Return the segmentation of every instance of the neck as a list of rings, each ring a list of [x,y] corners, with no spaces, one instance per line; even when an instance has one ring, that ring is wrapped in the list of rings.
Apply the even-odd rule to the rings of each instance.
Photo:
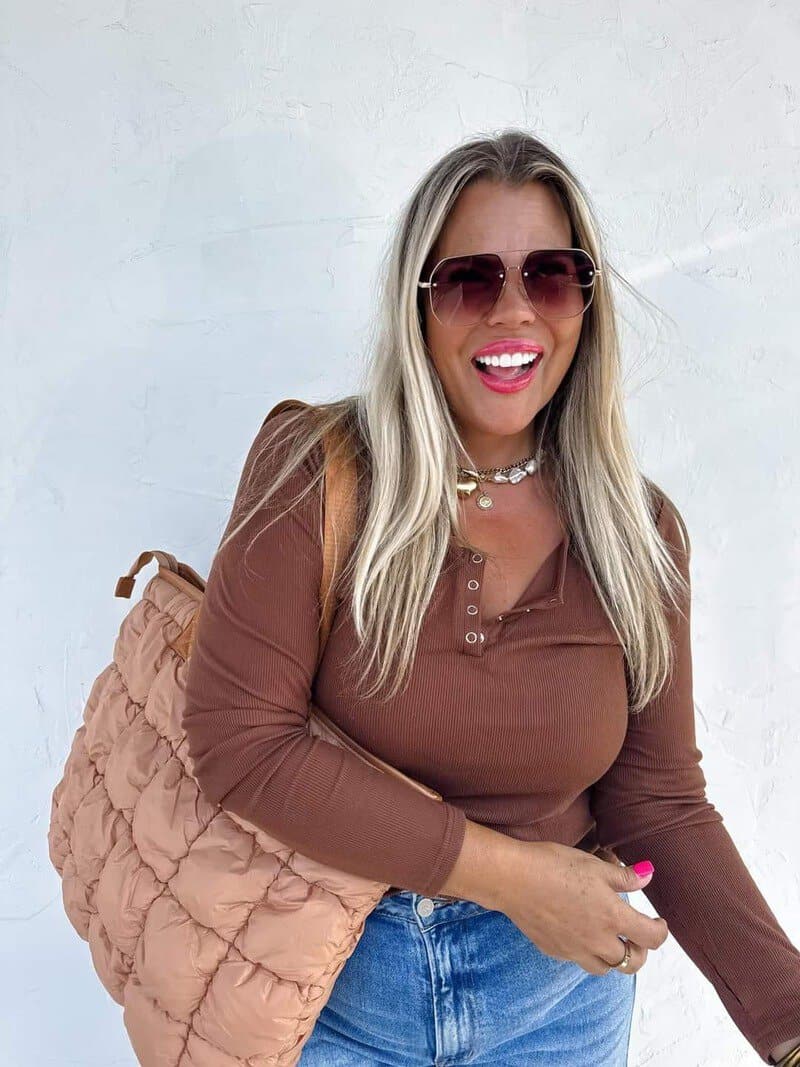
[[[538,446],[533,437],[532,428],[528,426],[517,434],[500,436],[495,434],[471,432],[467,434],[462,432],[461,438],[465,449],[467,450],[476,469],[480,470],[510,466],[535,454]],[[467,462],[465,456],[458,461],[462,466]]]

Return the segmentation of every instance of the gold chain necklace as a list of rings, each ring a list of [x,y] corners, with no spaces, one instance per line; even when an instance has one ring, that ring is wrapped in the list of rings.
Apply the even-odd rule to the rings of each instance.
[[[509,483],[516,484],[537,471],[541,465],[545,453],[541,450],[524,459],[506,466],[478,470],[458,467],[457,494],[462,498],[469,497],[479,486],[481,482],[489,481],[499,484]],[[476,505],[484,511],[494,506],[494,500],[484,490],[476,498]]]

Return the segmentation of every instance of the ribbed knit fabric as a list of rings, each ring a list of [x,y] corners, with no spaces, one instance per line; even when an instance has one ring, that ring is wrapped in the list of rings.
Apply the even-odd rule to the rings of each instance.
[[[644,892],[675,938],[714,987],[733,1021],[766,1063],[771,1048],[800,1034],[800,957],[752,879],[718,812],[707,798],[695,734],[689,623],[670,613],[677,653],[672,679],[640,715],[629,715],[623,651],[567,535],[544,563],[513,609],[496,619],[480,614],[484,557],[452,544],[424,622],[409,688],[390,703],[357,699],[344,662],[356,644],[346,597],[340,603],[322,663],[316,675],[321,567],[318,492],[310,492],[298,507],[264,531],[264,514],[258,513],[216,558],[209,576],[187,680],[185,726],[199,784],[206,796],[310,856],[350,872],[435,896],[452,869],[462,846],[466,817],[519,839],[575,845],[595,824],[598,838],[627,864],[650,858],[656,870]],[[444,802],[430,799],[396,778],[366,765],[351,753],[306,733],[307,716],[314,703],[325,711],[349,736],[396,767],[441,792]],[[674,504],[661,492],[658,525],[685,577],[690,573]],[[267,436],[263,426],[248,454],[227,529],[237,520],[249,470],[266,486],[272,471],[257,455]],[[292,498],[323,462],[320,445],[278,494],[278,502]]]

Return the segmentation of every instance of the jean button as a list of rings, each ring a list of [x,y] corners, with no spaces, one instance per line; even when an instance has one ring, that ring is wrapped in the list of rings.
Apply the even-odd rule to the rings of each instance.
[[[428,917],[434,912],[434,902],[429,898],[422,898],[417,904],[416,910],[421,917]]]

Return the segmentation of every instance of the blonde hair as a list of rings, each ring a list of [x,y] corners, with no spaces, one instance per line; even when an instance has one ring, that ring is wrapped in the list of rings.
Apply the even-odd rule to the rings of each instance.
[[[602,268],[572,363],[555,394],[533,420],[548,456],[556,504],[571,535],[572,549],[582,563],[624,651],[631,714],[643,709],[665,683],[674,664],[667,600],[684,615],[678,598],[688,600],[689,586],[657,528],[654,500],[668,501],[638,469],[624,418],[616,312],[609,279],[612,274],[637,298],[651,304],[615,271],[604,254],[599,226],[581,183],[557,153],[525,131],[509,128],[498,135],[469,141],[448,152],[419,181],[403,210],[382,267],[382,281],[363,387],[357,394],[314,406],[313,419],[303,410],[280,418],[281,442],[292,442],[275,478],[244,517],[227,531],[218,552],[295,472],[333,426],[342,429],[358,462],[360,488],[369,481],[364,509],[340,580],[350,585],[350,605],[358,644],[357,655],[372,650],[356,683],[362,685],[375,665],[375,680],[366,692],[371,697],[392,678],[385,697],[389,700],[407,685],[420,630],[452,539],[472,549],[457,511],[456,466],[474,466],[460,439],[424,338],[424,291],[418,288],[448,214],[466,184],[480,178],[515,186],[543,181],[556,192],[572,224],[572,246],[585,248]],[[679,513],[676,517],[688,569],[688,538]],[[322,481],[321,468],[289,508]]]

